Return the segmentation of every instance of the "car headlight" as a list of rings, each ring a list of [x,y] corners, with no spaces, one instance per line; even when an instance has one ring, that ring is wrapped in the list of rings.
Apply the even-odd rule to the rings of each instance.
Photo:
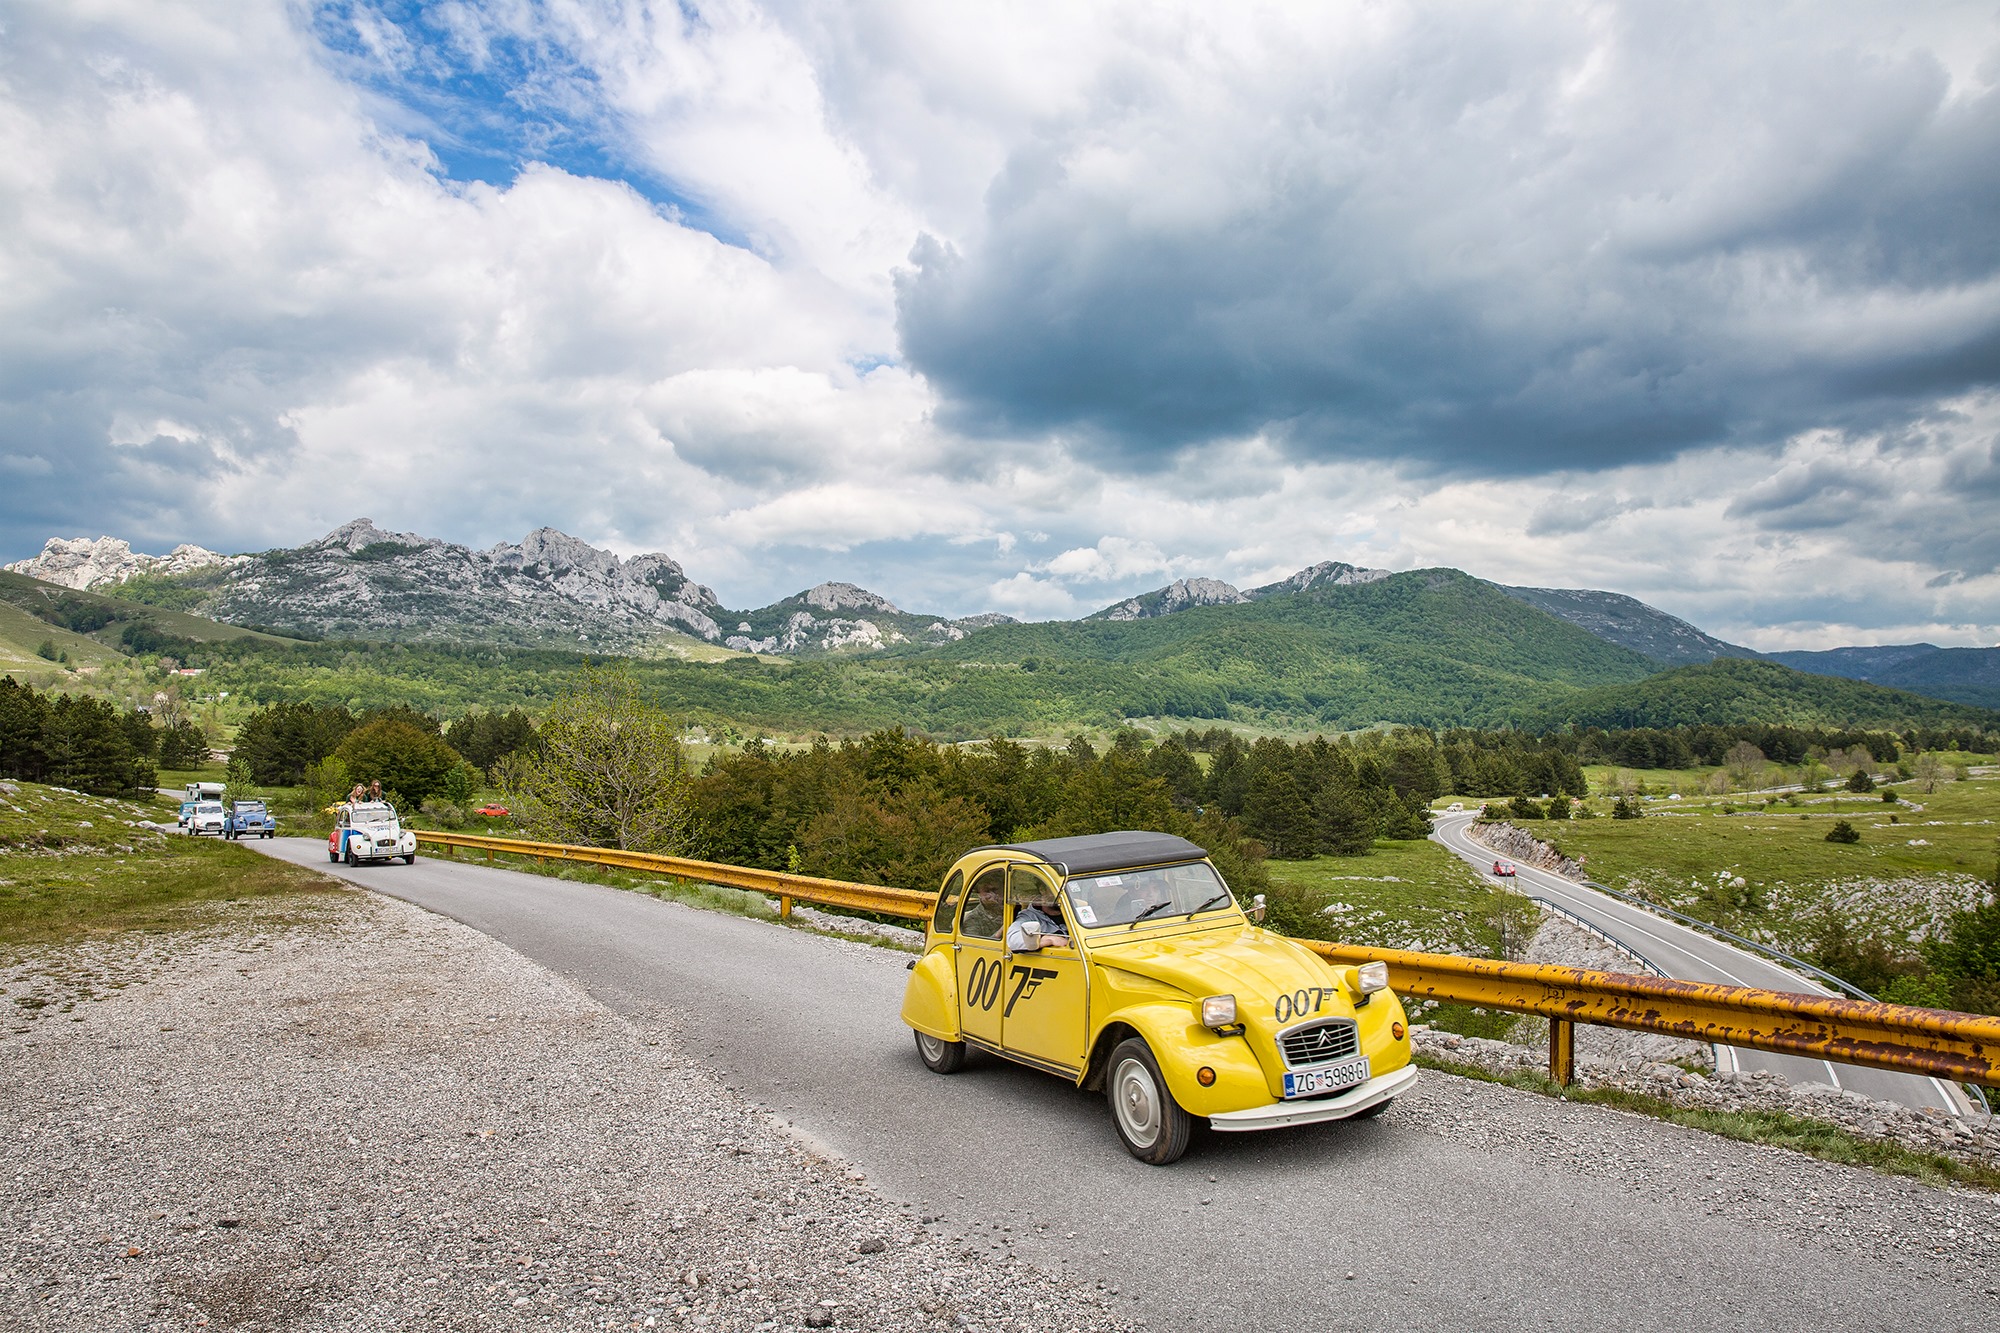
[[[1380,961],[1373,961],[1359,965],[1356,969],[1358,990],[1362,994],[1368,994],[1389,988],[1389,977],[1387,963]]]
[[[1200,1003],[1201,1021],[1204,1026],[1218,1028],[1234,1024],[1237,1020],[1237,1008],[1236,997],[1232,994],[1204,997]]]

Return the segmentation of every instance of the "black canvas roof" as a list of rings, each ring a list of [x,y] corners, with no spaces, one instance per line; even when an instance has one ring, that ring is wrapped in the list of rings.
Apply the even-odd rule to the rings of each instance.
[[[1069,874],[1081,874],[1200,859],[1207,855],[1204,849],[1180,837],[1163,833],[1130,830],[1001,845],[1001,850],[1020,851],[1063,866]]]

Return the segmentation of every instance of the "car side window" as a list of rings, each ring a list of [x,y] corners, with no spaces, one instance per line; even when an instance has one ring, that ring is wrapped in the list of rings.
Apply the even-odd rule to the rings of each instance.
[[[963,888],[963,873],[955,870],[947,881],[939,896],[932,923],[932,933],[937,934],[946,934],[950,932],[952,920],[957,909],[959,897]]]
[[[996,866],[983,871],[974,879],[966,896],[958,933],[963,938],[998,939],[1005,924],[1003,910],[1006,867]]]
[[[1009,886],[1009,900],[1016,905],[1017,914],[1023,905],[1033,904],[1059,922],[1065,922],[1065,916],[1054,887],[1035,871],[1025,866],[1011,867]]]

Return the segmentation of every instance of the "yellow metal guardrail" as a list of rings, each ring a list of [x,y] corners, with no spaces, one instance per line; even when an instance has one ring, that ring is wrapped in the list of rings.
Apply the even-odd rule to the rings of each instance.
[[[779,898],[781,914],[789,918],[794,900],[822,904],[915,920],[929,920],[934,910],[936,895],[650,853],[546,843],[487,836],[416,830],[418,843],[444,847],[449,855],[459,848],[485,852],[489,864],[497,852],[543,860],[561,860],[625,868],[759,892]]]
[[[2000,1084],[2000,1018],[1890,1004],[1579,969],[1303,940],[1299,941],[1332,962],[1345,965],[1378,960],[1388,963],[1392,989],[1401,994],[1540,1015],[1550,1019],[1550,1076],[1559,1083],[1570,1083],[1574,1068],[1574,1024],[1582,1023],[1667,1034],[1701,1042],[1842,1062],[1986,1085]],[[417,830],[420,844],[485,852],[490,864],[496,853],[615,866],[759,892],[779,898],[781,914],[789,916],[795,900],[920,921],[932,917],[936,895],[656,854]]]
[[[1567,1084],[1573,1071],[1573,1023],[1584,1023],[1660,1033],[1699,1041],[1992,1085],[2000,1068],[2000,1018],[1874,1002],[1652,977],[1302,940],[1327,959],[1344,965],[1379,959],[1389,964],[1391,987],[1400,994],[1461,1002],[1545,1016],[1551,1020],[1550,1077]]]

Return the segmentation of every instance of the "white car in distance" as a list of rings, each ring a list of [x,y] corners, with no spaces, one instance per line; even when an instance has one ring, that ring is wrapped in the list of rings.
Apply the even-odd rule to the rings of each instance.
[[[228,817],[220,801],[200,801],[189,811],[185,822],[186,832],[191,835],[213,834],[218,837],[224,836]]]

